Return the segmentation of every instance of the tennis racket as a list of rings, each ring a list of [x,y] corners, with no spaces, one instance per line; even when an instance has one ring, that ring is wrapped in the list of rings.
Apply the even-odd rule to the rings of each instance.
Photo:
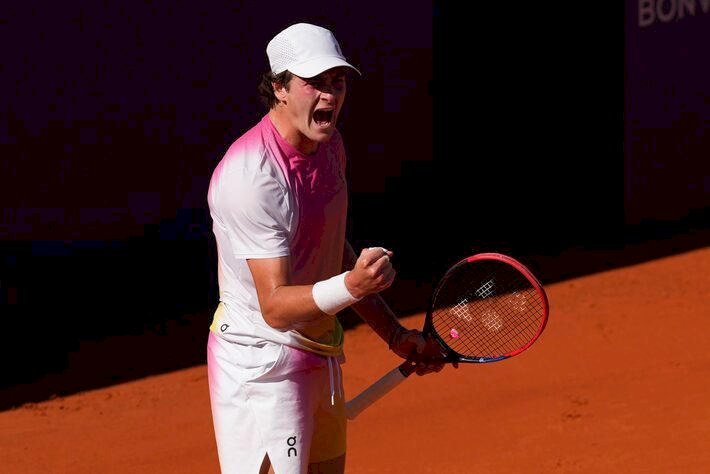
[[[448,269],[433,291],[425,319],[423,335],[434,339],[440,345],[443,362],[485,363],[501,361],[519,354],[528,348],[540,337],[547,323],[549,308],[548,300],[542,284],[524,265],[511,257],[496,253],[482,253],[465,258]],[[415,371],[416,364],[409,359],[382,377],[346,404],[347,419],[354,419],[365,409],[393,389]]]

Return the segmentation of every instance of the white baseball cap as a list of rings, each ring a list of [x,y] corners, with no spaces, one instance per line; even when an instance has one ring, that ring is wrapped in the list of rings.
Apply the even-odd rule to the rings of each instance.
[[[278,33],[268,44],[266,50],[273,75],[287,70],[300,77],[311,78],[329,69],[340,66],[350,67],[360,74],[358,70],[346,61],[338,43],[331,31],[325,28],[306,23],[299,23],[291,26]]]

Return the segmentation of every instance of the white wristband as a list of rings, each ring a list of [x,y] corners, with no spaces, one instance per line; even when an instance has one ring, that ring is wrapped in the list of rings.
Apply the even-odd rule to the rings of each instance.
[[[320,310],[329,315],[334,315],[341,310],[360,300],[360,298],[354,298],[347,288],[344,281],[345,275],[349,272],[344,272],[329,279],[317,282],[313,285],[312,292],[313,299]]]

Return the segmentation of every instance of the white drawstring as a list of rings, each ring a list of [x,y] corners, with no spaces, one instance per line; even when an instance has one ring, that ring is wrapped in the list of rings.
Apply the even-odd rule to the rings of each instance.
[[[343,398],[341,383],[340,365],[334,357],[330,356],[331,357],[327,357],[328,363],[329,375],[331,394],[331,405],[335,406],[335,389],[336,383],[338,388],[338,393],[341,398]],[[335,376],[334,378],[334,374],[333,365],[336,365]]]
[[[335,395],[334,384],[333,372],[332,363],[332,357],[328,357],[327,359],[328,363],[329,375],[331,394],[331,405],[334,405],[334,393]]]

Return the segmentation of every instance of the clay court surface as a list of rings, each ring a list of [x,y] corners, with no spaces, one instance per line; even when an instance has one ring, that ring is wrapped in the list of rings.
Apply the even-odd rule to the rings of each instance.
[[[539,341],[520,357],[487,365],[462,365],[457,371],[450,367],[435,376],[413,377],[350,423],[347,473],[530,473],[569,472],[596,473],[710,473],[710,247],[548,285],[551,308],[549,325]],[[36,473],[218,473],[218,467],[212,432],[205,365],[0,412],[0,472],[7,474]],[[352,396],[398,362],[365,326],[360,326],[347,332],[344,374],[347,393]],[[423,313],[402,318],[405,326],[421,328]]]

